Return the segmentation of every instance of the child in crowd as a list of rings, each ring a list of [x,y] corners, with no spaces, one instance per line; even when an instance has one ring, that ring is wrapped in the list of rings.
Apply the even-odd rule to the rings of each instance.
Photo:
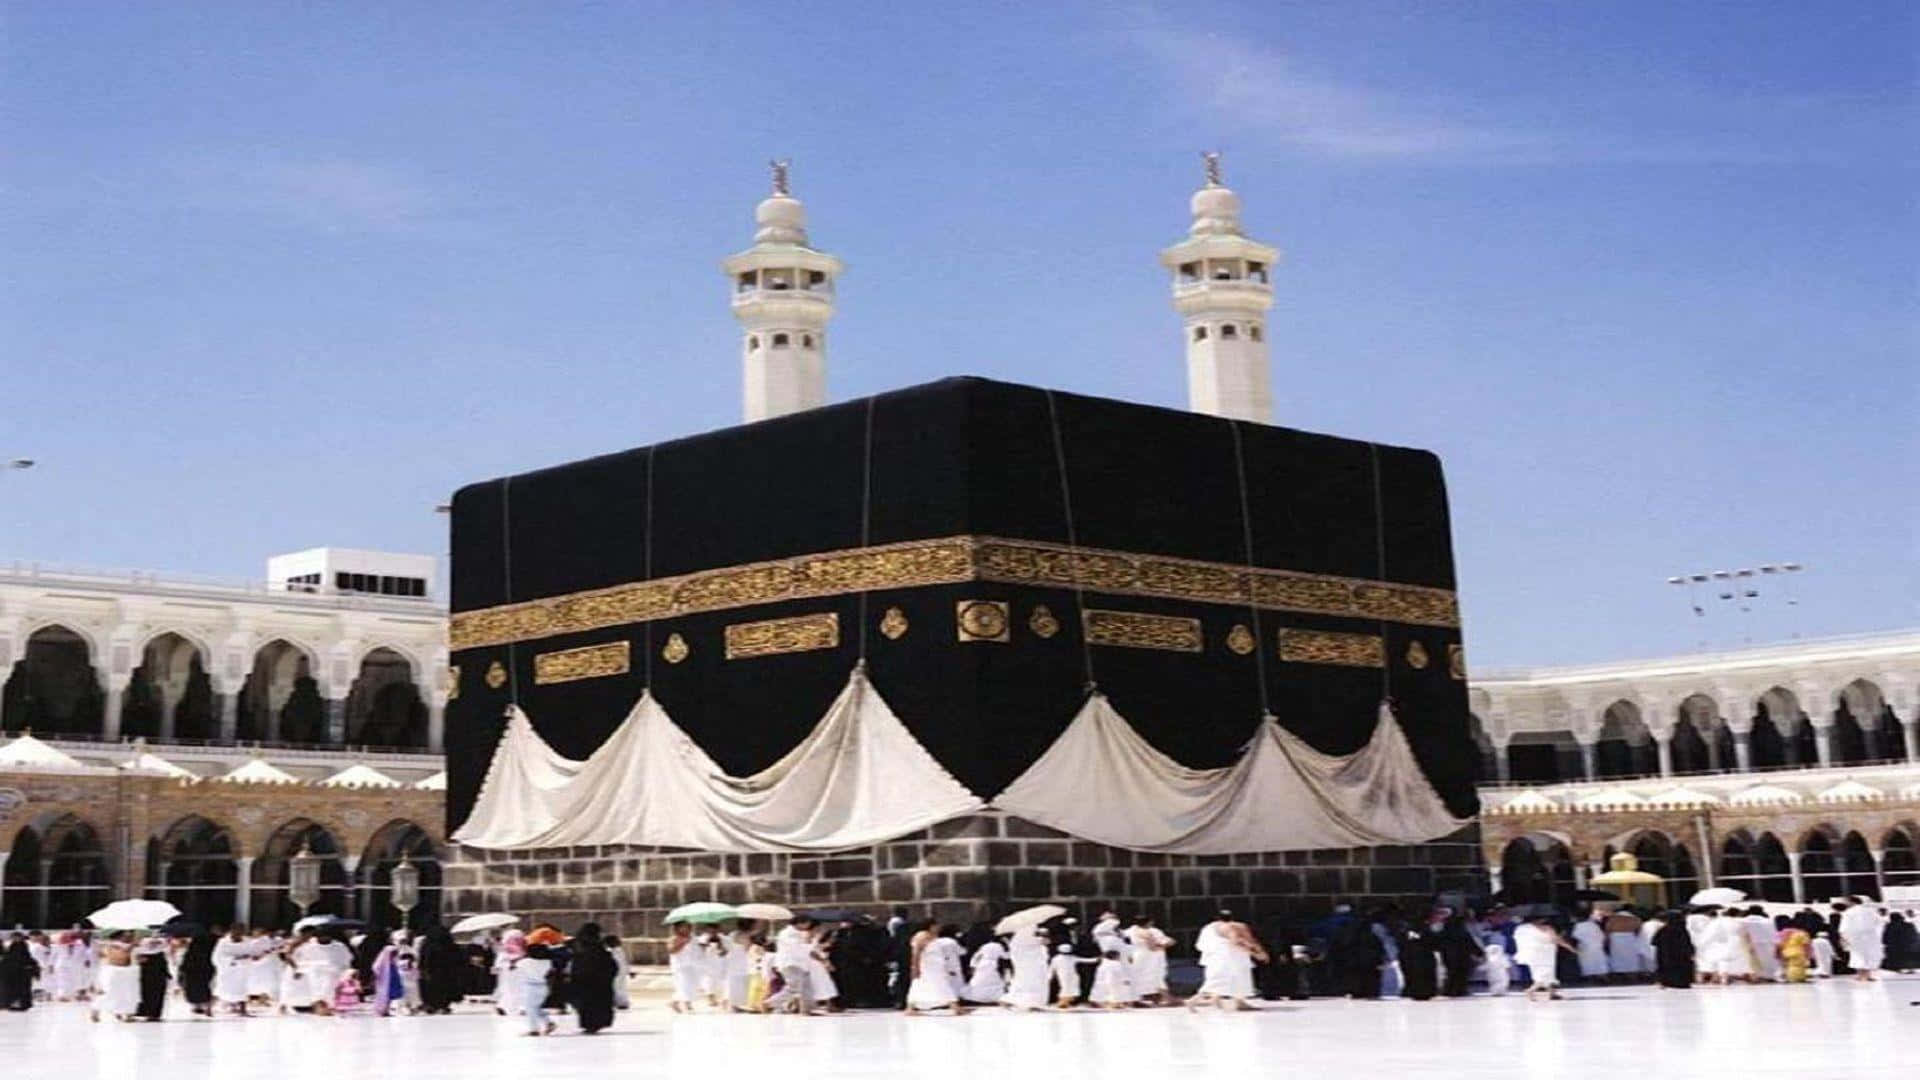
[[[1057,954],[1050,963],[1050,973],[1058,985],[1057,1007],[1063,1009],[1071,1008],[1078,1002],[1080,985],[1079,963],[1096,963],[1096,959],[1075,957],[1071,944],[1060,944],[1057,949]]]
[[[1811,947],[1814,964],[1814,975],[1819,978],[1832,978],[1835,959],[1835,950],[1829,934],[1821,931],[1811,941]]]
[[[1500,997],[1508,992],[1511,979],[1511,965],[1502,942],[1494,941],[1487,944],[1484,949],[1483,971],[1487,982],[1489,994]]]
[[[1130,1009],[1133,1000],[1125,962],[1118,950],[1108,949],[1098,960],[1091,992],[1091,1003],[1103,1009]]]

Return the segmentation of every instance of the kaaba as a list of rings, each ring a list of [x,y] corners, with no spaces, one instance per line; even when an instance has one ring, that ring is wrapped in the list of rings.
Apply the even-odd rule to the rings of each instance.
[[[665,843],[470,843],[448,868],[451,908],[599,918],[638,938],[657,933],[660,912],[692,899],[850,906],[916,903],[956,915],[1027,900],[1125,904],[1184,926],[1223,902],[1302,912],[1343,899],[1420,897],[1477,886],[1474,773],[1445,481],[1433,453],[975,378],[956,378],[469,486],[453,498],[448,812],[450,834],[471,825],[515,707],[543,752],[575,764],[593,758],[647,698],[726,777],[753,777],[791,757],[860,674],[899,725],[977,805],[968,812],[834,852],[752,837],[721,851]],[[1093,778],[1082,788],[1059,753],[1096,698],[1125,720],[1149,769],[1229,772],[1268,729],[1289,746],[1272,754],[1299,769],[1338,770],[1390,739],[1408,763],[1347,779],[1357,808],[1425,799],[1424,820],[1456,831],[1325,849],[1295,806],[1242,807],[1264,849],[1140,841],[1057,826],[1126,816]],[[1062,814],[1051,826],[995,802],[1017,788]],[[1379,838],[1364,822],[1336,835]],[[600,790],[575,807],[626,796]]]

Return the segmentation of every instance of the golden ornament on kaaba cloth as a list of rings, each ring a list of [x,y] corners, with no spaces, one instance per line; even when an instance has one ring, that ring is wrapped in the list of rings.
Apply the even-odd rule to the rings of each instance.
[[[879,624],[880,633],[889,640],[897,640],[906,634],[909,628],[909,621],[903,610],[896,606],[887,608]]]
[[[1032,633],[1043,639],[1049,639],[1057,634],[1061,627],[1058,620],[1044,603],[1035,607],[1030,616],[1028,626]]]
[[[1410,641],[1405,654],[1406,661],[1409,666],[1417,670],[1424,670],[1429,664],[1429,655],[1423,644],[1418,639]]]
[[[664,660],[671,664],[677,664],[685,660],[690,655],[690,648],[682,636],[678,633],[671,633],[662,649],[661,655]]]
[[[976,600],[961,600],[956,603],[956,618],[958,641],[1006,642],[1010,640],[1009,604],[1004,601]]]
[[[485,682],[491,688],[496,690],[502,687],[508,680],[508,673],[500,661],[496,660],[489,665],[485,675]]]
[[[448,700],[457,700],[459,695],[460,667],[456,665],[452,665],[447,668],[448,686]]]
[[[1243,624],[1235,624],[1230,630],[1226,638],[1226,644],[1233,653],[1244,656],[1252,653],[1258,645],[1251,631]]]
[[[1464,681],[1467,676],[1463,645],[1456,643],[1448,644],[1448,663],[1449,675],[1456,680]]]

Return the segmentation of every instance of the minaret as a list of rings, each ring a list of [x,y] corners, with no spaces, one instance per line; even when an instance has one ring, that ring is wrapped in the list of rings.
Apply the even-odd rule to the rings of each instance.
[[[825,403],[825,327],[834,312],[834,282],[843,266],[837,258],[808,247],[804,205],[789,194],[788,161],[772,161],[772,194],[757,205],[755,245],[726,259],[723,266],[733,284],[732,310],[743,327],[743,385],[744,419],[749,422],[817,407]]]
[[[1240,227],[1240,198],[1221,183],[1220,154],[1207,152],[1204,157],[1206,184],[1192,195],[1190,237],[1162,251],[1159,261],[1174,275],[1173,304],[1184,320],[1190,407],[1193,411],[1264,423],[1272,423],[1271,377],[1266,332],[1266,316],[1273,303],[1270,276],[1280,252],[1247,238]]]

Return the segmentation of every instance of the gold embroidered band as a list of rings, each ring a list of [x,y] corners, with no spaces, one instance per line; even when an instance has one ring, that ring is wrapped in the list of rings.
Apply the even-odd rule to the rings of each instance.
[[[729,625],[724,630],[725,658],[730,660],[834,648],[839,644],[838,613],[826,612],[800,616]]]
[[[1381,636],[1303,629],[1283,628],[1279,633],[1279,654],[1282,661],[1380,668],[1385,667],[1385,643]]]
[[[607,676],[626,674],[630,669],[630,644],[626,640],[536,655],[534,665],[535,683],[539,686]]]
[[[1204,644],[1201,624],[1199,619],[1134,612],[1089,609],[1084,612],[1085,639],[1091,644],[1188,652],[1201,652]]]
[[[452,614],[449,631],[450,647],[460,650],[593,630],[688,614],[745,607],[776,601],[837,596],[860,592],[976,581],[1086,589],[1096,592],[1259,607],[1272,610],[1351,617],[1441,627],[1458,626],[1457,600],[1450,590],[1279,570],[1259,569],[1176,558],[990,537],[960,536],[801,556],[622,585]]]

